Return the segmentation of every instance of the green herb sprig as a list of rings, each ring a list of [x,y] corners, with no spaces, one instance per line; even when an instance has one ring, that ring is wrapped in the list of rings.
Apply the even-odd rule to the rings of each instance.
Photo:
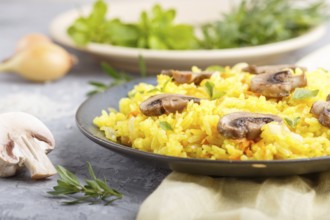
[[[106,84],[102,82],[90,81],[89,84],[90,85],[94,87],[92,90],[87,93],[87,97],[104,91],[112,87],[126,83],[132,80],[132,78],[128,73],[120,71],[118,71],[105,62],[101,62],[101,66],[103,70],[112,80],[113,81],[108,84]],[[145,77],[147,76],[146,69],[146,65],[143,56],[140,55],[138,58],[139,70],[141,77]]]
[[[57,166],[56,168],[60,177],[57,181],[58,185],[53,187],[53,191],[47,192],[51,195],[65,197],[70,200],[64,202],[64,204],[71,205],[87,202],[91,204],[102,202],[106,205],[108,205],[119,199],[120,199],[124,196],[116,190],[109,187],[106,179],[102,180],[96,177],[94,172],[90,163],[88,163],[88,169],[91,179],[86,179],[84,185],[80,183],[76,175],[73,174],[73,173],[61,166]]]
[[[77,45],[83,46],[91,42],[110,44],[120,46],[142,48],[162,50],[184,50],[198,47],[198,42],[195,36],[193,26],[188,24],[179,24],[175,23],[176,11],[173,9],[164,9],[159,4],[155,4],[150,11],[141,11],[139,19],[133,23],[122,22],[119,18],[109,19],[106,17],[108,9],[108,5],[102,0],[97,0],[94,4],[91,13],[87,16],[80,16],[71,24],[67,31],[68,34]]]
[[[312,28],[318,25],[327,19],[329,6],[328,8],[324,0],[318,0],[301,5],[297,5],[295,0],[242,0],[239,5],[234,6],[230,12],[224,13],[220,20],[206,24],[202,26],[203,38],[201,47],[210,49],[225,48],[230,48],[259,45],[281,41],[296,37],[308,31]]]
[[[150,11],[141,11],[139,18],[134,22],[130,23],[124,22],[117,18],[107,19],[108,9],[108,5],[102,0],[96,0],[89,15],[81,15],[71,24],[67,30],[68,34],[75,43],[80,46],[84,46],[91,42],[127,47],[163,50],[213,49],[222,48],[232,48],[265,44],[284,40],[296,37],[310,30],[323,22],[329,17],[328,6],[325,0],[316,0],[303,5],[297,4],[295,0],[243,0],[238,4],[233,6],[229,12],[225,13],[218,20],[203,24],[201,28],[185,23],[178,24],[175,22],[176,12],[175,8],[165,9],[158,4],[154,4]],[[203,36],[199,37],[196,34],[200,28]]]
[[[102,82],[90,81],[89,84],[95,88],[86,94],[89,96],[102,92],[103,92],[109,88],[128,82],[132,79],[131,78],[127,73],[123,72],[119,72],[106,63],[102,61],[101,66],[104,71],[109,77],[113,79],[113,80],[110,84],[106,84]]]

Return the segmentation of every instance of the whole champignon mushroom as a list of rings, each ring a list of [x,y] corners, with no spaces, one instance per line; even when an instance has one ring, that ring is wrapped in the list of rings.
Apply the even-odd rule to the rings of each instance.
[[[280,98],[284,97],[289,96],[292,90],[298,87],[303,87],[307,85],[307,80],[304,72],[299,75],[294,75],[289,71],[284,71],[273,73],[269,73],[261,74],[256,76],[251,79],[250,87],[250,91],[257,93],[269,98]]]
[[[224,137],[234,139],[238,139],[245,138],[249,140],[256,140],[260,137],[261,131],[262,126],[273,121],[281,123],[282,119],[276,115],[268,114],[253,113],[245,112],[233,112],[235,113],[228,114],[221,118],[218,123],[217,128],[218,132],[224,136]]]
[[[203,79],[208,79],[211,77],[213,73],[211,72],[196,72],[188,71],[170,70],[163,70],[161,73],[161,74],[171,76],[169,77],[173,77],[174,81],[180,84],[188,83],[195,83],[193,84],[199,85]]]
[[[327,101],[316,101],[312,106],[310,112],[315,115],[318,119],[318,120],[322,125],[330,128],[330,99],[329,101],[330,95],[329,96],[328,94]]]
[[[184,108],[186,108],[187,105],[189,101],[192,101],[196,103],[200,103],[200,99],[195,97],[182,95],[178,94],[158,94],[160,95],[155,95],[142,102],[140,105],[140,109],[143,114],[147,116],[158,116],[164,114],[174,113],[178,111],[178,112],[182,112]]]
[[[307,71],[305,67],[297,66],[293,64],[282,64],[278,65],[269,65],[261,66],[253,65],[249,65],[241,70],[254,74],[262,74],[279,72],[283,70],[288,70],[286,69],[294,70],[297,68],[299,68],[303,70],[303,71]]]
[[[42,179],[50,176],[56,174],[56,170],[46,154],[53,150],[55,145],[54,137],[46,126],[37,118],[29,114],[21,112],[11,112],[0,114],[0,177],[7,177],[15,175],[15,174],[20,167],[24,165],[30,171],[32,179]]]

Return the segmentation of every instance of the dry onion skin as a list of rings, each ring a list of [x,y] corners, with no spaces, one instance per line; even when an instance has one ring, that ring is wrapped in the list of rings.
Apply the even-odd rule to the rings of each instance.
[[[24,50],[31,46],[42,43],[52,43],[50,39],[46,36],[42,34],[38,33],[32,33],[26,35],[19,40],[16,45],[16,52]]]
[[[15,73],[19,75],[28,80],[36,82],[44,82],[56,80],[62,77],[67,74],[74,64],[74,60],[73,56],[69,54],[66,50],[59,46],[53,43],[45,36],[38,34],[32,34],[34,35],[29,35],[23,38],[18,42],[16,52],[12,57],[6,60],[0,64],[0,72],[6,72]]]

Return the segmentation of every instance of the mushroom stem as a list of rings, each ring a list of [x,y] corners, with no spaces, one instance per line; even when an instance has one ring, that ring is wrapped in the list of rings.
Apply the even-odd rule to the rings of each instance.
[[[307,80],[304,72],[300,75],[293,75],[290,71],[284,70],[283,71],[272,73],[266,73],[257,75],[251,79],[250,88],[252,92],[258,93],[268,98],[280,98],[289,96],[291,91],[298,87],[303,87],[307,85]]]
[[[24,164],[30,172],[31,174],[31,178],[36,180],[37,179],[43,179],[53,175],[57,173],[57,172],[54,166],[47,156],[44,149],[41,145],[42,145],[42,141],[36,141],[33,137],[29,137],[25,135],[23,135],[20,140],[16,140],[19,142],[19,147],[21,151],[21,152],[25,157],[23,164],[24,162]]]
[[[289,69],[294,70],[299,67],[302,71],[306,71],[306,69],[305,67],[297,66],[293,64],[280,64],[278,65],[270,65],[264,66],[248,65],[241,70],[249,72],[253,74],[259,74],[274,73]]]

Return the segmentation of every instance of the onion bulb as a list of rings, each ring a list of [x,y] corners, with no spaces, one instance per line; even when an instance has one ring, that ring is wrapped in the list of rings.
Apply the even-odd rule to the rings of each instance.
[[[16,73],[20,75],[26,79],[37,82],[43,82],[50,81],[58,79],[66,74],[71,68],[74,62],[74,58],[65,50],[61,47],[57,45],[49,42],[38,43],[34,43],[27,46],[24,49],[20,50],[13,56],[2,63],[0,63],[0,72],[12,72]]]
[[[24,50],[33,45],[41,43],[51,43],[51,40],[46,36],[42,34],[38,33],[32,33],[27,35],[26,35],[19,40],[16,45],[16,52]]]

